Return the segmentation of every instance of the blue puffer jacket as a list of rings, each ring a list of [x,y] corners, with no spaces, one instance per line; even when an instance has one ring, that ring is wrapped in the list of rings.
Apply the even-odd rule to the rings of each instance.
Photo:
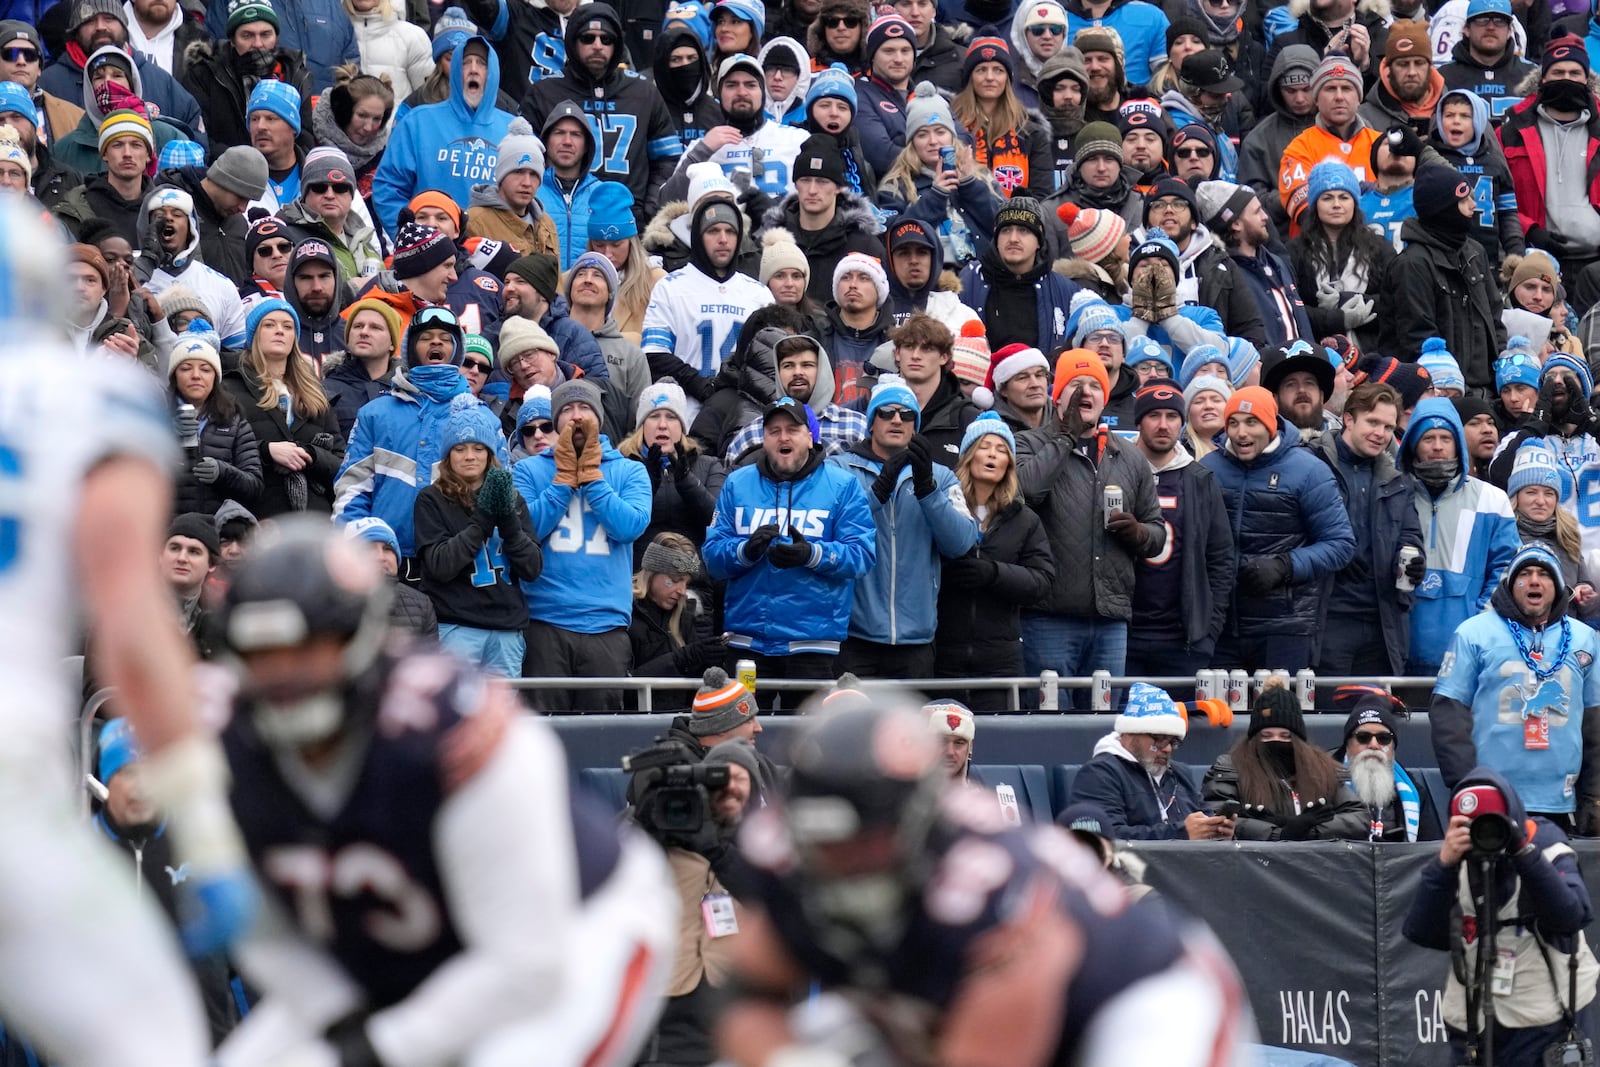
[[[555,484],[556,467],[552,448],[517,463],[513,469],[513,483],[528,505],[534,531],[544,551],[544,568],[536,582],[521,582],[531,618],[571,632],[595,634],[628,627],[632,618],[633,543],[649,525],[654,495],[644,466],[620,454],[602,433],[601,479],[578,488]]]
[[[420,386],[407,377],[422,368],[395,368],[389,393],[367,403],[359,410],[344,461],[335,483],[334,521],[344,523],[370,516],[381,518],[394,529],[402,557],[415,556],[414,512],[417,493],[431,482],[442,455],[439,448],[449,414],[450,400],[470,389],[458,370],[456,383]],[[503,436],[497,446],[497,457],[502,466],[510,464]],[[404,350],[411,350],[408,328]]]
[[[1316,634],[1330,578],[1354,558],[1355,540],[1335,478],[1323,462],[1300,446],[1300,431],[1278,416],[1278,439],[1263,456],[1246,465],[1226,450],[1226,433],[1217,434],[1217,449],[1201,461],[1216,476],[1227,509],[1234,538],[1235,572],[1251,558],[1287,554],[1293,569],[1292,583],[1259,596],[1241,592],[1236,586],[1227,632],[1243,638]]]
[[[804,468],[793,479],[775,480],[765,457],[732,472],[724,484],[702,553],[709,576],[728,581],[725,614],[730,646],[776,656],[810,652],[834,654],[846,636],[852,615],[855,581],[870,572],[876,561],[876,533],[869,498],[848,470],[824,462],[822,451],[814,449]],[[765,558],[751,564],[741,552],[754,529],[775,522],[786,535],[791,523],[815,546],[812,562],[805,567],[777,568]]]
[[[1423,535],[1427,572],[1415,593],[1411,613],[1411,639],[1407,671],[1435,674],[1457,626],[1486,608],[1496,583],[1518,550],[1520,539],[1510,501],[1501,489],[1463,473],[1437,499],[1418,481],[1413,496]],[[1410,473],[1417,445],[1426,429],[1425,420],[1444,419],[1457,441],[1457,455],[1465,455],[1464,429],[1453,405],[1446,398],[1429,398],[1418,402],[1401,443],[1400,468]]]
[[[469,202],[472,185],[492,181],[498,159],[498,144],[506,135],[513,115],[495,108],[500,78],[498,57],[492,49],[488,52],[485,85],[479,104],[474,108],[466,104],[462,82],[462,58],[467,44],[475,40],[489,46],[484,36],[464,38],[454,49],[450,77],[450,95],[443,101],[414,108],[393,129],[384,155],[373,177],[372,192],[380,229],[393,237],[401,210],[420,190],[439,190],[463,206]]]
[[[880,504],[870,488],[884,466],[865,443],[830,458],[828,462],[852,473],[868,498],[876,528],[877,555],[883,562],[858,582],[848,635],[879,643],[901,645],[927,644],[933,640],[937,621],[937,605],[943,558],[960,558],[976,544],[979,532],[953,470],[934,463],[935,491],[920,499],[913,494],[910,464],[902,467],[887,504]]]
[[[590,119],[575,102],[569,100],[558,104],[547,117],[540,132],[541,137],[547,144],[552,128],[563,119],[572,118],[582,123],[585,133],[586,151],[582,161],[581,177],[570,191],[563,191],[553,165],[548,165],[535,196],[556,226],[560,251],[559,260],[563,271],[570,269],[572,263],[587,250],[592,197],[601,180],[590,170],[597,152]]]
[[[869,165],[880,178],[888,171],[906,144],[905,110],[912,86],[906,91],[897,90],[873,75],[863,75],[856,78],[854,85],[858,98],[853,121]]]

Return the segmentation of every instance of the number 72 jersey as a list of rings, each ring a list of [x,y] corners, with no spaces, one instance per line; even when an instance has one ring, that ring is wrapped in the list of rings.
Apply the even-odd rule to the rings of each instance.
[[[691,262],[660,279],[655,285],[643,319],[641,345],[644,352],[669,352],[704,376],[714,375],[734,350],[745,318],[758,308],[774,302],[768,288],[747,275],[735,272],[725,283],[709,277]]]

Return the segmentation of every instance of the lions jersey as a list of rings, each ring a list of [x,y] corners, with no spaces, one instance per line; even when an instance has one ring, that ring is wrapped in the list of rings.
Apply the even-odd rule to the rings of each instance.
[[[825,988],[845,987],[899,995],[941,1011],[951,1006],[970,965],[970,952],[983,935],[1014,920],[1027,905],[1038,879],[1059,889],[1057,905],[1083,938],[1082,957],[1066,991],[1061,1036],[1052,1064],[1074,1063],[1075,1045],[1103,1005],[1136,983],[1173,966],[1186,951],[1179,923],[1164,907],[1153,903],[1130,904],[1124,888],[1100,867],[1096,857],[1055,826],[1004,828],[988,794],[976,801],[964,790],[946,797],[946,803],[973,809],[959,817],[970,826],[941,825],[930,844],[929,875],[917,896],[906,902],[905,924],[896,944],[870,958],[845,959],[830,948],[837,940],[811,925],[806,879],[795,872],[792,848],[775,808],[751,814],[741,835],[742,856],[752,865],[751,887],[783,945]]]
[[[69,693],[59,663],[76,651],[76,594],[72,548],[82,480],[101,461],[120,454],[144,458],[165,470],[177,466],[177,437],[155,380],[128,361],[76,356],[70,349],[46,348],[34,355],[0,358],[0,672],[5,676],[0,714],[14,747],[19,729],[53,746],[62,724],[51,715],[74,706],[77,694]]]
[[[332,812],[320,811],[286,777],[282,760],[259,736],[247,707],[236,700],[221,739],[232,770],[232,806],[252,859],[266,886],[310,940],[324,947],[380,1008],[400,1002],[463,947],[451,915],[434,839],[435,820],[452,790],[476,773],[495,750],[508,723],[503,716],[476,712],[484,703],[484,680],[447,656],[412,652],[400,660],[384,660],[360,682],[347,712],[372,726],[347,795]],[[586,899],[609,877],[621,858],[616,826],[574,794],[570,807],[580,894]]]
[[[772,197],[780,198],[794,191],[792,175],[800,147],[810,134],[804,128],[785,125],[768,120],[751,135],[731,144],[722,146],[711,154],[709,161],[719,164],[729,179],[740,170],[748,172],[757,186]],[[755,149],[762,153],[762,173],[756,178],[753,157]]]
[[[642,324],[641,348],[647,353],[654,351],[670,352],[703,376],[713,376],[734,350],[745,319],[758,308],[774,302],[769,288],[747,275],[735,272],[726,282],[717,282],[690,263],[666,275],[655,284]]]

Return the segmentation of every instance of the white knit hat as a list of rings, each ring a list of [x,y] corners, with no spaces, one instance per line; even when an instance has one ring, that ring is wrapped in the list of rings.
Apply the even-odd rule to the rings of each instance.
[[[641,392],[636,404],[635,423],[641,426],[648,414],[658,409],[668,410],[677,417],[684,432],[688,430],[690,421],[686,395],[682,387],[670,378],[662,378]]]
[[[204,341],[189,338],[179,340],[172,349],[168,358],[168,365],[175,369],[183,362],[190,360],[200,360],[210,365],[219,381],[223,373],[221,361],[216,349]]]
[[[497,356],[501,367],[505,369],[512,357],[531,350],[543,350],[559,356],[559,349],[555,341],[534,320],[520,316],[515,316],[503,321],[500,333]]]
[[[775,227],[766,231],[762,238],[763,250],[757,280],[766,285],[778,270],[793,268],[801,271],[809,286],[811,263],[796,243],[793,234],[783,227]]]
[[[1182,739],[1186,737],[1188,724],[1186,715],[1165,691],[1146,683],[1138,682],[1131,686],[1122,712],[1114,720],[1113,729],[1116,734],[1155,735],[1175,737]]]
[[[725,193],[730,201],[737,199],[737,191],[731,182],[725,175],[720,164],[709,162],[690,164],[686,171],[688,182],[686,198],[689,206],[689,213],[691,217],[700,200],[710,193]]]
[[[889,295],[889,283],[884,267],[879,259],[860,252],[851,252],[842,257],[833,272],[832,285],[835,294],[843,276],[850,271],[859,271],[867,274],[872,280],[877,293],[877,306],[881,308],[887,302]]]
[[[962,738],[970,742],[975,738],[975,720],[973,714],[966,706],[956,701],[943,701],[924,705],[923,710],[928,713],[930,727],[937,736],[944,737],[953,737]]]

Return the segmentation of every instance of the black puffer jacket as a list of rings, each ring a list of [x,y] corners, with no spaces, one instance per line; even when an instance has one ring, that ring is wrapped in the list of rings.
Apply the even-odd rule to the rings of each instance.
[[[811,264],[807,295],[819,305],[825,305],[833,296],[833,273],[838,262],[849,252],[861,252],[880,261],[884,255],[883,239],[878,233],[878,217],[872,206],[864,197],[847,191],[839,193],[833,220],[820,230],[803,230],[800,223],[798,194],[792,193],[785,196],[763,216],[762,231],[780,227],[789,230]]]
[[[668,628],[668,614],[647,597],[634,600],[629,630],[634,666],[630,673],[635,676],[656,677],[696,677],[709,667],[722,665],[723,655],[709,661],[696,656],[693,650],[693,642],[711,636],[710,618],[698,610],[698,600],[687,600],[680,623],[685,642],[675,641]],[[654,701],[657,711],[688,707],[693,691],[683,690],[672,696],[665,692],[656,693]]]
[[[1087,450],[1100,456],[1098,465],[1077,448],[1077,441],[1054,427],[1029,431],[1017,437],[1017,457],[1021,486],[1027,503],[1042,519],[1058,577],[1038,609],[1058,615],[1100,617],[1126,621],[1131,618],[1134,581],[1134,556],[1124,543],[1104,530],[1104,487],[1114,484],[1123,488],[1125,510],[1137,517],[1148,533],[1143,555],[1157,556],[1166,544],[1166,530],[1148,463],[1134,447],[1101,430],[1088,439]]]
[[[394,595],[390,606],[389,621],[394,629],[431,641],[436,641],[438,637],[438,621],[433,604],[429,597],[419,589],[407,583],[396,581]]]
[[[659,468],[652,471],[643,453],[628,457],[644,466],[651,479],[653,491],[651,520],[645,531],[634,542],[635,571],[639,568],[644,551],[657,535],[664,532],[678,533],[690,539],[697,547],[703,544],[716,507],[716,500],[726,476],[726,470],[719,459],[693,448],[687,452],[688,470],[681,479],[675,479],[673,473]]]
[[[200,430],[200,457],[218,460],[221,476],[212,484],[202,484],[195,479],[187,463],[177,477],[175,491],[175,515],[194,511],[213,516],[222,503],[230,498],[253,512],[263,491],[262,461],[255,434],[250,422],[240,414],[229,420],[207,419]]]
[[[990,527],[981,533],[979,543],[960,560],[945,560],[937,607],[936,656],[941,674],[948,676],[1002,676],[1022,671],[1020,611],[1038,604],[1049,593],[1057,571],[1041,519],[1018,498],[993,518]],[[948,573],[970,567],[964,560],[980,560],[995,565],[980,588],[958,588]]]
[[[248,73],[228,40],[215,44],[207,39],[191,43],[183,52],[181,83],[194,97],[204,118],[214,157],[230,146],[251,143],[247,118],[248,100],[257,82],[265,79],[254,72]],[[314,147],[311,112],[317,98],[303,52],[281,48],[274,51],[270,77],[297,89],[301,102],[301,133],[296,139],[305,150]]]
[[[1304,840],[1367,840],[1370,830],[1370,823],[1364,807],[1341,774],[1341,783],[1334,797],[1300,798],[1303,812],[1320,812],[1318,823],[1309,830]],[[1252,841],[1285,840],[1282,835],[1285,824],[1295,816],[1294,802],[1287,788],[1282,788],[1277,804],[1271,807],[1246,806],[1236,820],[1235,839]],[[1205,776],[1202,788],[1203,800],[1212,805],[1228,801],[1240,801],[1238,772],[1235,768],[1232,752],[1219,756]]]
[[[262,469],[262,492],[253,511],[259,519],[268,519],[296,510],[289,494],[290,472],[279,466],[270,455],[270,444],[274,442],[294,442],[311,454],[313,460],[303,471],[307,489],[305,510],[327,514],[332,512],[334,479],[342,462],[346,443],[340,434],[337,417],[331,405],[317,416],[299,416],[291,428],[281,408],[264,409],[257,406],[262,386],[253,372],[245,365],[225,373],[223,384],[233,395],[255,435]]]
[[[959,381],[947,366],[942,372],[940,384],[921,411],[919,432],[933,445],[933,460],[953,470],[959,461],[962,438],[968,426],[979,413],[977,406],[961,392]]]

